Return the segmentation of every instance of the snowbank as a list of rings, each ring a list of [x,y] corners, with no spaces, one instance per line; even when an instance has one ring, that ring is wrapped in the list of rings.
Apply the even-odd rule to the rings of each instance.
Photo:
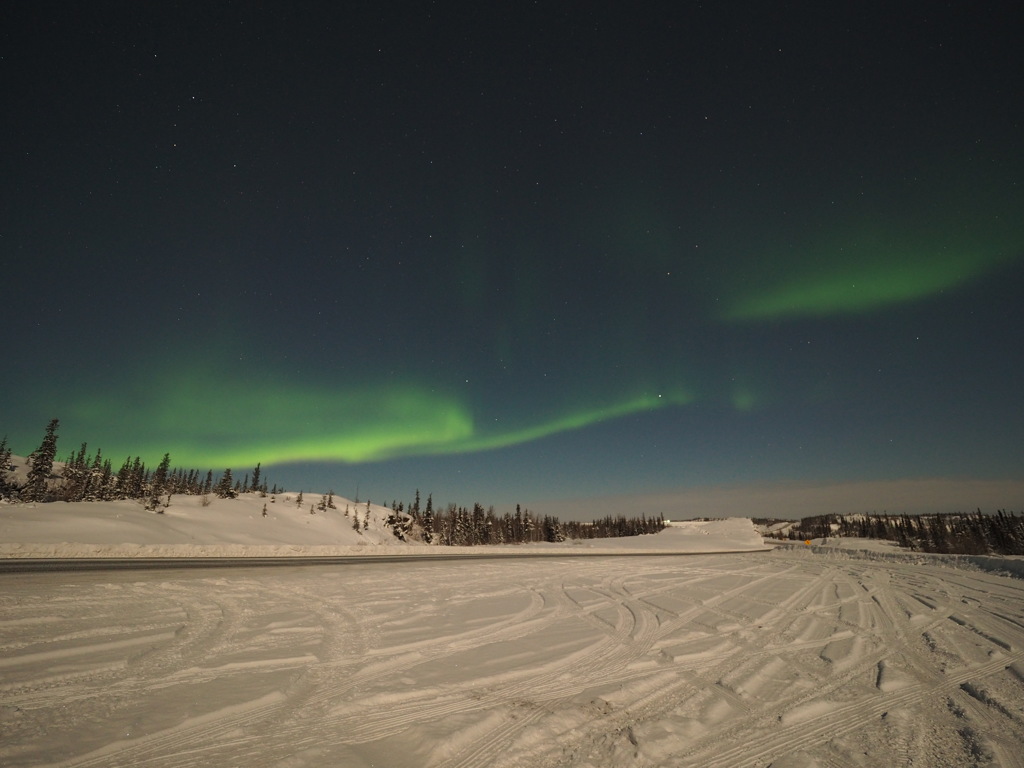
[[[814,538],[809,546],[802,542],[772,542],[775,547],[832,558],[861,559],[951,567],[961,569],[980,570],[1024,579],[1024,557],[1017,556],[945,554],[920,552],[899,547],[895,542],[871,539],[830,537],[827,541]]]
[[[131,501],[0,505],[0,557],[37,558],[74,557],[193,557],[349,555],[423,555],[425,544],[398,541],[384,525],[390,509],[335,497],[335,509],[310,511],[310,504],[318,504],[321,496],[308,493],[299,507],[294,493],[274,498],[245,493],[237,499],[204,499],[192,496],[172,497],[171,505],[160,514],[146,510],[138,501]],[[444,547],[444,554],[502,551],[513,554],[561,551],[593,554],[706,552],[748,551],[766,548],[748,518],[721,521],[680,523],[658,534],[624,538],[496,547]],[[359,531],[353,526],[358,517]]]

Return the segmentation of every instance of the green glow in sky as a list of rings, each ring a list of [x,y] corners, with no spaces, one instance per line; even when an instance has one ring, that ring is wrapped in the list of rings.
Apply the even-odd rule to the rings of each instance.
[[[800,317],[864,313],[890,306],[924,299],[958,287],[973,279],[989,273],[1010,261],[1016,244],[992,234],[963,231],[955,233],[933,233],[924,237],[907,237],[875,228],[826,244],[811,244],[791,252],[769,251],[754,263],[740,288],[735,283],[725,290],[729,298],[720,319],[738,322]]]
[[[115,463],[123,460],[122,450],[140,454],[148,462],[156,462],[165,451],[170,453],[176,466],[205,468],[240,467],[310,461],[370,462],[401,457],[464,453],[495,449],[524,443],[629,415],[690,402],[694,398],[681,391],[637,395],[579,410],[563,410],[533,422],[522,418],[506,424],[483,418],[465,401],[421,385],[385,386],[302,386],[278,381],[246,382],[224,376],[164,376],[152,395],[122,401],[107,397],[84,399],[70,407],[62,423],[85,436]]]
[[[905,266],[900,264],[884,265],[862,270],[852,266],[839,266],[833,274],[793,276],[789,282],[767,287],[765,291],[744,296],[735,301],[725,315],[725,319],[738,321],[800,316],[823,316],[837,314],[866,312],[887,305],[920,299],[955,286],[964,279],[965,273],[956,263]]]
[[[139,398],[132,409],[131,427],[127,427],[121,403],[102,398],[85,401],[70,412],[68,423],[81,425],[81,431],[101,446],[115,442],[131,450],[157,455],[169,451],[178,466],[241,466],[261,461],[265,464],[305,460],[369,461],[468,438],[473,433],[472,416],[458,401],[428,390],[412,387],[295,386],[276,382],[253,383],[201,377],[179,377],[156,389],[152,397]],[[165,439],[163,446],[153,443]]]
[[[733,408],[737,411],[744,412],[753,410],[757,404],[757,396],[751,389],[736,387],[732,394],[732,402]]]
[[[680,392],[669,395],[665,394],[643,395],[607,406],[572,412],[541,423],[494,433],[477,435],[467,440],[450,446],[451,451],[442,446],[440,452],[464,452],[493,449],[529,442],[562,432],[579,429],[602,422],[636,413],[652,411],[672,405],[684,405],[692,402],[693,397]]]

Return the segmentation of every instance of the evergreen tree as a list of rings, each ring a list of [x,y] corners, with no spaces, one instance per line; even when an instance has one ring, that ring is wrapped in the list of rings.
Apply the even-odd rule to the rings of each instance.
[[[88,462],[83,472],[83,476],[82,487],[80,493],[80,500],[87,501],[93,501],[97,500],[100,490],[100,485],[102,481],[102,463],[101,452],[98,448],[95,456]]]
[[[531,513],[528,510],[524,512],[523,519],[523,537],[520,541],[531,542],[537,540],[536,535],[538,529],[536,523],[535,519]]]
[[[433,543],[434,537],[434,519],[432,498],[432,494],[429,494],[427,500],[425,509],[421,519],[421,524],[424,539],[428,544]]]
[[[112,495],[113,499],[122,499],[127,498],[125,490],[127,486],[129,474],[131,466],[131,456],[125,458],[125,460],[118,472],[114,482],[114,487]]]
[[[11,461],[12,451],[8,446],[6,434],[0,441],[0,473],[4,473],[10,470],[11,466],[10,459]]]
[[[6,478],[11,466],[11,460],[12,450],[8,447],[7,438],[5,435],[0,442],[0,498],[5,498],[13,493],[14,488],[12,483]]]
[[[153,476],[150,491],[150,498],[146,508],[156,510],[159,504],[159,498],[164,492],[170,469],[170,458],[169,453],[165,453]]]
[[[47,481],[51,474],[56,453],[56,447],[58,435],[56,431],[59,425],[59,420],[55,418],[48,424],[41,446],[30,456],[30,468],[23,496],[28,501],[44,501],[48,499]]]
[[[456,511],[452,529],[452,540],[455,545],[469,545],[472,541],[471,519],[468,511],[465,507],[461,507]]]
[[[482,505],[478,502],[474,504],[469,523],[468,531],[469,535],[467,543],[475,545],[477,544],[486,543],[485,525],[484,510]]]
[[[98,500],[102,501],[112,499],[114,490],[114,479],[111,463],[109,459],[103,459],[102,464],[98,467],[95,466],[100,460],[100,452],[98,449],[94,463],[94,468],[93,473],[95,480],[91,488],[92,497],[88,498],[89,501]]]
[[[61,473],[62,481],[57,491],[57,497],[65,501],[79,501],[83,499],[88,468],[86,456],[86,446],[84,442],[79,453],[72,452],[71,456],[65,461],[65,465]]]
[[[233,486],[233,481],[232,472],[229,467],[224,473],[214,489],[215,494],[220,498],[236,498],[236,492]]]
[[[142,497],[146,471],[145,466],[142,462],[140,457],[136,456],[132,461],[128,477],[128,484],[125,490],[126,498],[137,499]]]
[[[66,461],[62,474],[63,480],[59,492],[59,499],[69,502],[82,500],[86,475],[86,452],[87,444],[83,442],[78,453],[73,452]]]

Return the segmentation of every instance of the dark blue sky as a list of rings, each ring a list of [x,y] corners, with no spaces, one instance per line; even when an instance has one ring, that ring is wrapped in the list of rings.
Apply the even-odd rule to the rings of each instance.
[[[442,501],[538,505],[551,514],[581,497],[687,494],[708,487],[800,487],[926,478],[984,480],[1001,490],[1021,482],[1024,249],[1023,69],[1017,15],[992,4],[683,3],[653,12],[624,4],[310,3],[302,5],[213,3],[22,5],[6,12],[1,61],[5,89],[2,232],[5,338],[0,428],[17,452],[35,449],[49,418],[60,417],[63,455],[85,441],[119,463],[128,453],[205,469],[264,467],[272,481],[386,501],[432,491]],[[1019,509],[1014,489],[991,502]]]

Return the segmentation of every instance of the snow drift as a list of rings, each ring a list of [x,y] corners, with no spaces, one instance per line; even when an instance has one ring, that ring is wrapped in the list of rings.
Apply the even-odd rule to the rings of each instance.
[[[147,510],[139,501],[92,502],[0,505],[0,557],[31,557],[286,556],[384,554],[422,554],[425,543],[397,541],[385,524],[390,508],[335,497],[335,508],[311,513],[308,502],[319,497],[309,493],[303,506],[296,505],[296,493],[273,497],[250,493],[231,500],[193,496],[172,497],[171,505],[159,513]],[[678,523],[658,534],[614,539],[572,540],[557,544],[534,544],[482,547],[444,547],[444,553],[495,551],[513,554],[528,551],[588,552],[707,553],[764,549],[763,540],[748,519],[737,518],[723,521]]]

